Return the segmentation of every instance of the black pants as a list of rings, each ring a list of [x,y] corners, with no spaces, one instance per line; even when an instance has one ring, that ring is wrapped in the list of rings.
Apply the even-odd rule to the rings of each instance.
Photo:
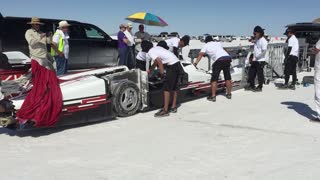
[[[136,68],[142,70],[142,71],[146,71],[146,61],[143,61],[136,59]]]
[[[262,88],[265,80],[264,73],[264,67],[266,63],[265,62],[261,62],[255,61],[251,63],[251,66],[249,70],[248,78],[248,82],[251,88],[255,88],[255,81],[257,75],[258,77],[259,88]]]
[[[135,46],[129,46],[128,48],[127,63],[127,67],[130,69],[134,69],[132,68],[136,67],[135,51]]]
[[[217,82],[219,79],[219,77],[222,70],[224,74],[224,81],[231,80],[231,75],[230,71],[231,63],[232,59],[230,58],[226,58],[224,59],[218,59],[212,66],[212,75],[211,82]]]
[[[181,62],[178,62],[172,65],[166,65],[165,67],[166,71],[166,75],[164,81],[164,88],[163,86],[164,91],[172,92],[173,91],[179,91],[179,78],[182,73],[182,67],[180,63]]]
[[[292,83],[294,86],[297,80],[297,75],[296,71],[297,67],[298,57],[290,55],[286,61],[285,64],[285,72],[284,70],[285,78],[285,84],[288,85],[291,74],[292,76]]]

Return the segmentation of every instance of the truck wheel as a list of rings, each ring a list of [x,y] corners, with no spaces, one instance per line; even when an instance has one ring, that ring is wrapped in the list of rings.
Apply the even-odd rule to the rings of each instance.
[[[136,114],[139,109],[141,105],[141,98],[139,89],[136,84],[135,84],[131,82],[123,82],[118,84],[113,93],[114,98],[113,102],[115,111],[119,117],[127,117]]]

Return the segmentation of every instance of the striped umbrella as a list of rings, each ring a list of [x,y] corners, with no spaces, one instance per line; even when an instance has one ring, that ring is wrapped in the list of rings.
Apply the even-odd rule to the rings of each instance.
[[[136,23],[138,23],[143,24],[151,26],[157,26],[164,27],[169,25],[161,18],[155,15],[149,13],[143,12],[138,12],[140,13],[136,13],[132,15],[131,15],[125,19]]]

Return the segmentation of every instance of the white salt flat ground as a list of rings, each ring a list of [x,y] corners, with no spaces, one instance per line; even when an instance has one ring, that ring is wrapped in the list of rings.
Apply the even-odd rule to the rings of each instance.
[[[258,94],[241,90],[234,93],[234,99],[231,101],[222,96],[218,97],[218,103],[211,103],[202,99],[183,104],[178,113],[167,118],[157,119],[153,117],[154,112],[139,114],[133,117],[87,126],[53,132],[41,136],[31,137],[20,137],[7,135],[4,130],[0,128],[0,179],[7,180],[68,180],[72,179],[83,180],[210,180],[218,179],[239,180],[282,180],[286,179],[295,180],[318,180],[320,175],[320,124],[308,121],[313,112],[314,106],[313,97],[314,91],[312,86],[306,88],[300,87],[295,91],[278,91],[273,84],[265,87],[264,92]]]

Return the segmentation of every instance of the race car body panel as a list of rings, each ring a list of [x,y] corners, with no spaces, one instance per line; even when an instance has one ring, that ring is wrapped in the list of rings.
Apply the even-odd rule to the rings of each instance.
[[[150,74],[139,70],[130,70],[124,66],[118,67],[110,67],[77,71],[72,71],[67,75],[60,77],[60,85],[63,96],[63,106],[60,120],[56,126],[63,126],[108,120],[118,116],[125,117],[133,115],[139,111],[146,111],[163,107],[163,79],[157,77],[157,73]],[[180,79],[181,89],[179,92],[179,103],[189,101],[209,95],[211,91],[211,73],[197,68],[188,61],[180,61],[185,73]],[[27,94],[27,91],[9,99],[15,105],[15,112],[20,109]],[[233,86],[239,86],[242,79],[242,68],[232,68]],[[222,91],[226,88],[222,75],[218,84],[218,91]],[[0,113],[0,118],[5,115]],[[14,112],[10,115],[14,117]]]

